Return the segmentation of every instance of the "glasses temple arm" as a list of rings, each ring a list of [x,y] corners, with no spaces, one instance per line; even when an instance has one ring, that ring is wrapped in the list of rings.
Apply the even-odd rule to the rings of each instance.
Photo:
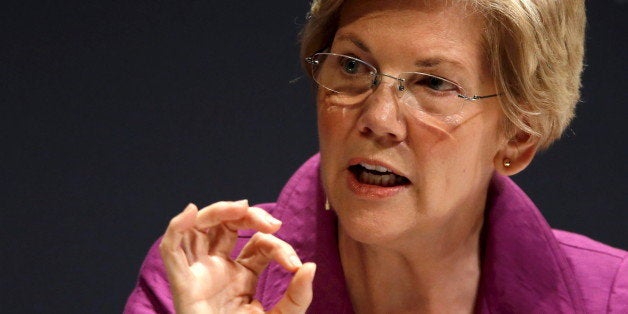
[[[471,96],[471,97],[459,94],[458,93],[458,97],[463,99],[473,101],[486,98],[490,98],[495,97],[500,95],[501,94],[496,94],[481,96],[475,95]]]

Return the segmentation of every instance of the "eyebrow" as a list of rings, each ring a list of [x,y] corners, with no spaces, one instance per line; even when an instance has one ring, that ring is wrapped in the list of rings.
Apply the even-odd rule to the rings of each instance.
[[[344,41],[349,41],[351,42],[360,49],[366,52],[370,53],[370,49],[367,47],[365,43],[364,43],[355,37],[358,37],[356,36],[352,33],[347,33],[349,34],[342,34],[338,36],[337,40]]]
[[[440,56],[434,56],[436,57],[431,57],[426,59],[422,59],[415,62],[415,66],[421,68],[434,68],[442,64],[450,64],[459,68],[465,68],[463,64],[463,63],[460,62],[449,58],[447,58]]]
[[[425,69],[435,68],[440,65],[444,64],[448,64],[457,67],[455,68],[465,69],[464,63],[442,56],[434,56],[424,59],[420,59],[415,62],[415,66],[418,68]],[[356,35],[352,33],[347,33],[345,34],[340,34],[336,40],[341,41],[349,41],[357,47],[365,52],[370,53],[371,51],[365,43],[358,39]]]

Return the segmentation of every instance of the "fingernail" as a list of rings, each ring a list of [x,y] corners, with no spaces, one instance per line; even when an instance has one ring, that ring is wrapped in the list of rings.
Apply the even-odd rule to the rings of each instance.
[[[191,209],[194,205],[193,203],[189,203],[183,210],[182,213],[187,211]]]
[[[248,199],[243,199],[235,202],[236,205],[240,205],[248,207]]]
[[[289,260],[292,265],[296,267],[301,267],[302,265],[302,264],[300,260],[297,256],[294,255],[290,257]]]
[[[268,215],[266,218],[266,220],[269,224],[274,225],[278,225],[282,223],[281,221],[277,219],[272,216]]]

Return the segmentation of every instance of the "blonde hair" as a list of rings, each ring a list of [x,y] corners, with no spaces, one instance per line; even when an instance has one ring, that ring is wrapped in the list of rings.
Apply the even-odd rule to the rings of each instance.
[[[584,0],[466,0],[476,11],[484,17],[485,23],[484,37],[487,57],[496,86],[501,96],[501,105],[507,121],[504,126],[507,136],[514,136],[518,129],[539,138],[539,148],[544,149],[560,137],[574,116],[575,106],[580,97],[581,73],[583,68],[584,46],[584,34],[586,22]],[[313,0],[306,24],[301,33],[301,60],[314,53],[330,47],[338,27],[339,13],[344,0]]]

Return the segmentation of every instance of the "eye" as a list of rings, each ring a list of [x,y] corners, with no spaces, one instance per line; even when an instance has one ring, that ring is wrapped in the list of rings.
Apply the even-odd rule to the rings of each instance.
[[[451,82],[447,80],[437,77],[432,76],[428,76],[426,75],[423,79],[418,82],[419,83],[433,90],[438,91],[454,91],[459,89],[458,86]]]
[[[344,57],[340,59],[340,64],[341,66],[343,71],[349,74],[357,74],[360,70],[361,65],[363,65],[359,61],[349,58]]]

